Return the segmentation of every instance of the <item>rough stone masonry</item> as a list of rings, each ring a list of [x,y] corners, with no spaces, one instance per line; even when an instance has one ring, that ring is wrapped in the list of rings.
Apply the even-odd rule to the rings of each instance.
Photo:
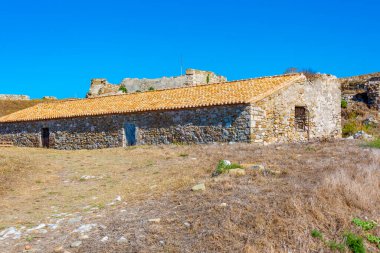
[[[123,79],[121,83],[117,85],[111,84],[104,78],[96,78],[91,80],[91,85],[86,97],[94,97],[108,95],[123,94],[123,90],[119,89],[123,86],[126,90],[125,91],[129,93],[134,92],[141,92],[151,90],[158,90],[165,89],[176,88],[199,84],[210,84],[226,82],[227,80],[224,76],[216,75],[214,72],[191,69],[187,69],[185,75],[173,77],[165,77],[153,79],[149,79],[145,78],[141,79],[135,78],[127,78]]]
[[[14,145],[28,147],[42,147],[42,130],[48,128],[50,132],[49,139],[49,147],[59,149],[89,149],[119,147],[123,147],[129,144],[126,137],[126,122],[133,124],[136,128],[136,145],[152,144],[187,143],[238,142],[248,142],[265,144],[269,143],[298,142],[318,139],[341,138],[341,109],[340,105],[341,97],[340,84],[336,77],[325,75],[319,75],[311,79],[302,79],[253,103],[178,109],[174,110],[153,111],[136,113],[81,117],[75,117],[63,119],[33,121],[29,122],[0,123],[0,141],[11,141]]]

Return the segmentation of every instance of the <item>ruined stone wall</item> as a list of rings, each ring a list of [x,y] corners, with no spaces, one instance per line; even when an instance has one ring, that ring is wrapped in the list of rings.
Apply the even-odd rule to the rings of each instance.
[[[367,89],[368,103],[370,106],[378,110],[380,110],[380,77],[376,78],[374,78],[367,82]]]
[[[30,97],[26,95],[12,95],[4,94],[0,94],[0,100],[30,100]]]
[[[87,97],[93,97],[119,94],[123,94],[123,92],[119,90],[122,85],[127,89],[128,93],[139,91],[147,91],[150,89],[158,90],[165,89],[182,87],[191,85],[202,84],[208,84],[226,82],[227,80],[225,77],[217,75],[210,71],[204,71],[191,69],[187,69],[185,75],[174,77],[166,77],[151,79],[127,78],[123,79],[119,85],[115,85],[111,84],[105,79],[100,78],[96,79],[92,79],[91,86],[89,92],[87,93]]]
[[[0,141],[12,141],[16,146],[35,147],[41,147],[41,131],[43,127],[48,127],[50,131],[50,147],[58,149],[93,149],[100,148],[121,147],[125,145],[124,123],[130,123],[135,124],[137,128],[137,145],[150,144],[191,143],[232,142],[249,142],[250,132],[250,105],[235,105],[233,106],[223,106],[193,109],[143,113],[126,115],[114,115],[43,121],[20,123],[6,123],[0,124]]]
[[[306,141],[309,139],[336,138],[341,137],[341,109],[340,104],[341,96],[340,83],[333,77],[324,75],[314,80],[305,82],[303,81],[286,88],[258,102],[251,107],[251,141],[256,142],[270,143],[279,142],[289,142]],[[306,107],[309,113],[308,128],[304,131],[296,129],[295,122],[295,106]]]

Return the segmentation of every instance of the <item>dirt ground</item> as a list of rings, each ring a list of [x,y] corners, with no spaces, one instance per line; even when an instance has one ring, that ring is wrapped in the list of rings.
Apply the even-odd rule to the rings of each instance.
[[[249,144],[182,146],[146,146],[123,149],[64,151],[21,148],[0,148],[0,175],[1,189],[0,218],[1,230],[12,226],[21,231],[20,238],[0,240],[0,252],[60,252],[57,247],[62,247],[61,251],[76,252],[331,252],[322,243],[310,236],[312,229],[319,229],[327,239],[342,242],[344,231],[355,230],[351,222],[353,217],[368,218],[380,223],[380,151],[363,147],[356,141],[339,141],[322,143],[273,145],[263,147]],[[262,164],[269,172],[246,169],[246,176],[221,175],[211,178],[211,174],[220,159],[227,159],[235,163]],[[191,187],[200,182],[205,183],[206,191],[192,192]],[[51,224],[43,229],[27,229],[40,224]],[[93,229],[77,232],[82,225],[91,225]],[[380,236],[380,229],[373,232]]]

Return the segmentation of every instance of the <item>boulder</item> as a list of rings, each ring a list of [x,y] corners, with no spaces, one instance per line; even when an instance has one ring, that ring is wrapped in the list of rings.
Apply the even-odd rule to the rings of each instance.
[[[238,176],[242,176],[246,175],[246,171],[244,169],[236,168],[237,169],[232,169],[228,170],[228,173],[231,175]]]
[[[205,184],[203,183],[199,183],[201,184],[198,184],[194,186],[193,186],[191,190],[194,191],[205,191],[206,187],[205,189]]]

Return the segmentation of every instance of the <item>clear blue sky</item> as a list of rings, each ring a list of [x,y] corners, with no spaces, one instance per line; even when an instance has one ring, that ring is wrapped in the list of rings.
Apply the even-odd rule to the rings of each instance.
[[[181,55],[184,67],[211,70],[226,76],[230,80],[283,73],[287,67],[311,68],[320,72],[344,76],[380,71],[380,1],[371,0],[341,0],[295,1],[245,0],[123,0],[92,1],[70,0],[0,0],[0,94],[27,94],[34,98],[51,95],[61,98],[70,97],[83,97],[88,89],[91,78],[104,77],[112,83],[118,83],[125,77],[151,78],[155,77],[179,75]]]

